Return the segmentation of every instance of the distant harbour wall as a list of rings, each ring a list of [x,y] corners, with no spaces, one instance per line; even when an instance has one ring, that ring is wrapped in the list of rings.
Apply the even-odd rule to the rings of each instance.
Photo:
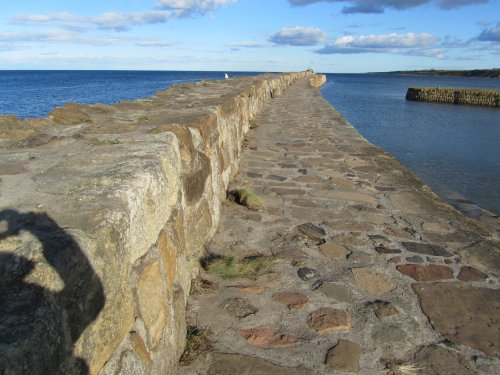
[[[447,88],[437,87],[439,88],[408,88],[406,96],[406,100],[454,104],[460,104],[495,107],[500,107],[500,90],[467,89]]]

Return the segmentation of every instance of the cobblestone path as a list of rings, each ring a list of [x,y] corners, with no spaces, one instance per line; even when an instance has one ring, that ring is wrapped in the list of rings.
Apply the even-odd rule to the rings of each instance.
[[[367,142],[305,80],[300,80],[283,95],[274,99],[256,122],[242,154],[240,171],[231,188],[248,188],[262,200],[262,210],[255,210],[227,201],[223,209],[220,229],[207,249],[207,258],[188,302],[189,352],[179,367],[179,374],[329,374],[350,372],[364,374],[500,374],[500,295],[498,279],[500,272],[498,233],[466,218],[446,204],[388,154]],[[239,277],[218,272],[214,264],[242,264],[256,269]]]

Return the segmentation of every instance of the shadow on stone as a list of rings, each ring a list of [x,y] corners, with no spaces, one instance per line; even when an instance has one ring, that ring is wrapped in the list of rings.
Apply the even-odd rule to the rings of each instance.
[[[60,227],[46,214],[33,212],[23,213],[13,210],[0,211],[0,223],[7,223],[7,228],[0,232],[0,241],[8,241],[24,232],[29,232],[36,240],[26,241],[11,252],[0,252],[0,374],[88,374],[88,364],[82,359],[73,355],[74,345],[86,328],[95,320],[105,303],[105,297],[102,285],[88,260],[73,237]],[[64,287],[58,291],[32,282],[33,275],[38,270],[56,272]],[[26,253],[31,259],[25,258]],[[45,261],[49,267],[44,267]]]

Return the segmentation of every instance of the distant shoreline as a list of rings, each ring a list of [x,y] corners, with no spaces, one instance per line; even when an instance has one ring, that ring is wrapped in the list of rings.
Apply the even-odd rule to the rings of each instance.
[[[488,69],[466,70],[439,70],[432,69],[428,70],[401,71],[394,71],[378,74],[408,75],[417,76],[427,76],[434,77],[439,76],[462,77],[490,78],[500,78],[500,69]]]

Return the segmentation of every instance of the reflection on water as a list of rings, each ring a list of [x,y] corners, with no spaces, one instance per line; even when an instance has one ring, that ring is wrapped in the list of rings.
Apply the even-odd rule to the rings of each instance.
[[[326,83],[322,90],[324,96],[366,139],[388,151],[415,173],[437,193],[455,205],[471,201],[500,215],[500,110],[496,108],[465,106],[405,101],[406,88],[413,86],[472,87],[500,89],[500,79],[445,77],[423,77],[382,75],[330,74]]]

